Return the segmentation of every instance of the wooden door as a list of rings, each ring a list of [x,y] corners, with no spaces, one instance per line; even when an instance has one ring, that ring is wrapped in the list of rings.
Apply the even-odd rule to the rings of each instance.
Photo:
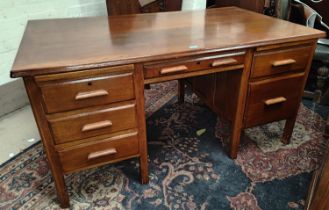
[[[141,9],[140,4],[138,0],[106,0],[107,9],[109,17],[111,15],[117,15],[134,14],[141,13]]]
[[[165,3],[165,10],[168,11],[177,11],[181,10],[182,4],[182,0],[166,0]]]

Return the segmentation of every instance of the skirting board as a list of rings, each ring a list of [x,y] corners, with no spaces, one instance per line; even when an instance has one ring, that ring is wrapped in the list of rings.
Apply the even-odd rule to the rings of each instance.
[[[17,79],[0,86],[0,117],[23,107],[30,103],[29,102],[24,86],[23,80],[21,79]]]

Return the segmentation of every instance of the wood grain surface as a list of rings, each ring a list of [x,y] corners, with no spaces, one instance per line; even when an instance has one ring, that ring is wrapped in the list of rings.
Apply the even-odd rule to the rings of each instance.
[[[325,33],[317,30],[259,14],[234,7],[192,11],[159,13],[141,14],[115,16],[41,20],[33,20],[28,22],[18,53],[11,72],[12,77],[62,72],[132,63],[199,54],[207,52],[222,51],[294,41],[323,37]]]

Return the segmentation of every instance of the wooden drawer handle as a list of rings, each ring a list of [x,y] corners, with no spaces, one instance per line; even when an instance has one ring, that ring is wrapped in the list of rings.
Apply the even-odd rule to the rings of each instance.
[[[286,59],[284,60],[276,61],[272,63],[272,66],[276,67],[281,66],[293,64],[297,63],[296,62],[296,60],[292,59]]]
[[[105,90],[96,90],[94,91],[82,92],[78,93],[75,97],[75,100],[79,100],[91,98],[102,96],[108,95],[109,93]]]
[[[187,66],[184,65],[180,65],[178,66],[165,68],[161,69],[160,74],[166,74],[178,72],[184,71],[188,70]]]
[[[276,97],[278,98],[269,99],[264,102],[265,104],[265,105],[269,106],[285,102],[286,101],[288,100],[284,97]]]
[[[103,121],[90,124],[87,124],[82,127],[82,132],[85,132],[99,129],[107,127],[111,127],[112,126],[112,122],[109,120],[105,120],[107,121]]]
[[[233,64],[237,63],[237,60],[233,58],[228,58],[226,59],[221,59],[213,61],[211,65],[212,67],[216,67],[224,65]]]
[[[90,160],[106,156],[116,154],[117,152],[118,151],[114,148],[110,148],[110,149],[105,150],[92,153],[88,154],[88,160]]]

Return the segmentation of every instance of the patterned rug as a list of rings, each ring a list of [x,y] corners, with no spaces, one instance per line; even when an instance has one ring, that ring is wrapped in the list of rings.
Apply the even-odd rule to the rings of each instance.
[[[192,94],[188,94],[186,102],[182,104],[176,103],[176,93],[177,83],[171,82],[158,85],[152,85],[152,89],[146,91],[146,103],[150,177],[149,185],[143,185],[139,183],[138,163],[137,159],[128,160],[122,162],[71,174],[65,177],[69,192],[72,209],[226,209],[263,210],[303,209],[308,186],[311,176],[311,172],[318,167],[326,142],[322,135],[324,124],[323,116],[327,115],[328,110],[310,103],[301,106],[292,139],[292,143],[288,145],[282,145],[279,140],[282,132],[283,122],[278,122],[246,130],[243,135],[238,158],[234,160],[229,159],[225,150],[228,139],[229,125],[219,119]],[[0,209],[59,209],[50,172],[40,142],[10,161],[2,165],[0,169]]]

